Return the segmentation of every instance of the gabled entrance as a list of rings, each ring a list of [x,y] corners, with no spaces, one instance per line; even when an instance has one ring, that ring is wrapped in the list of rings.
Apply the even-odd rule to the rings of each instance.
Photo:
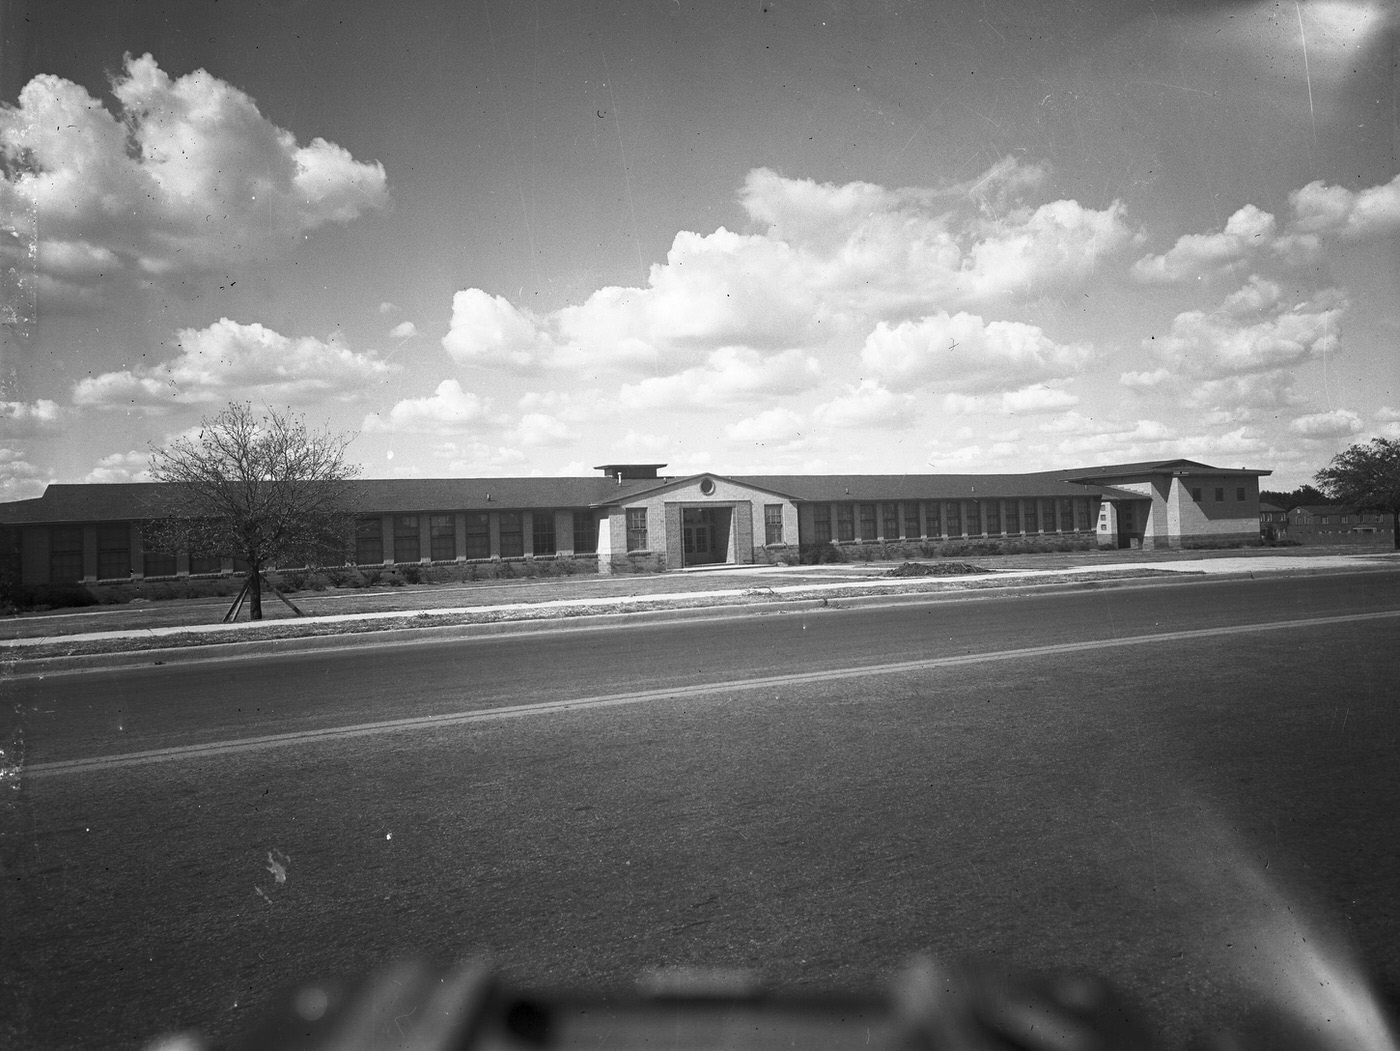
[[[730,537],[732,517],[732,507],[682,507],[681,512],[681,521],[683,544],[683,566],[691,566],[724,563],[730,560]]]

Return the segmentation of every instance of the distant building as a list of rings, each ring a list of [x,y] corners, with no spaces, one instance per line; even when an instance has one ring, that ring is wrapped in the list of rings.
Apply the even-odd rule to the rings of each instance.
[[[1020,474],[781,475],[729,476],[707,472],[680,477],[661,476],[662,464],[607,464],[593,477],[360,480],[352,484],[357,523],[353,561],[366,566],[574,557],[596,561],[600,573],[621,565],[658,569],[776,560],[787,550],[809,545],[911,544],[968,539],[1072,537],[1091,547],[1152,548],[1258,541],[1259,532],[1258,480],[1267,470],[1218,468],[1188,460],[1168,460]],[[40,497],[0,505],[0,541],[23,584],[93,583],[231,573],[234,563],[216,553],[152,551],[143,544],[142,523],[161,516],[169,489],[157,484],[51,484]]]
[[[1361,511],[1346,505],[1306,505],[1295,507],[1288,512],[1288,538],[1306,544],[1345,544],[1394,542],[1393,520],[1389,514],[1373,511]]]
[[[1259,510],[1260,539],[1266,541],[1278,541],[1287,539],[1288,529],[1288,511],[1283,507],[1267,502],[1260,501]]]

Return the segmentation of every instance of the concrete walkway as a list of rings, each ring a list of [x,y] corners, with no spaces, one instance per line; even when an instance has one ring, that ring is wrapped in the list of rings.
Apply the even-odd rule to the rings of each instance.
[[[955,576],[893,577],[883,575],[891,566],[863,564],[857,566],[729,567],[723,570],[685,573],[687,588],[673,590],[679,574],[631,578],[637,584],[634,594],[423,608],[414,608],[409,594],[392,596],[401,600],[397,608],[240,623],[205,623],[69,632],[0,640],[0,653],[11,659],[160,648],[347,634],[362,631],[558,619],[597,615],[905,595],[928,595],[1021,586],[1135,581],[1186,576],[1244,576],[1352,572],[1389,568],[1400,570],[1400,554],[1368,553],[1355,555],[1277,556],[1262,555],[1106,563],[1049,569],[1013,569]],[[669,590],[661,592],[647,585],[663,582]]]

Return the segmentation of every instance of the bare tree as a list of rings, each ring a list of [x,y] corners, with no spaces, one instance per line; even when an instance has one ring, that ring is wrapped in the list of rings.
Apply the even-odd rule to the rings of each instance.
[[[151,450],[150,476],[166,486],[160,494],[161,511],[146,527],[147,540],[155,549],[240,559],[248,566],[245,590],[252,620],[262,619],[261,590],[263,571],[277,565],[323,565],[328,558],[344,558],[353,528],[350,483],[360,468],[345,461],[345,450],[355,435],[309,430],[302,415],[266,409],[259,415],[248,403],[233,403],[213,417],[204,420],[196,437],[180,437],[164,447]]]
[[[1360,510],[1371,510],[1387,513],[1391,516],[1394,547],[1400,551],[1400,440],[1377,437],[1368,444],[1353,445],[1334,456],[1329,465],[1314,476],[1327,496]]]

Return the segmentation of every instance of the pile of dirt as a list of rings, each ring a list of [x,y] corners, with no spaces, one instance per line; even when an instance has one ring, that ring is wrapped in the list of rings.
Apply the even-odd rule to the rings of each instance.
[[[887,571],[885,575],[893,577],[937,576],[982,574],[993,573],[993,570],[969,563],[961,562],[940,561],[931,563],[919,562],[906,562],[895,568]]]

